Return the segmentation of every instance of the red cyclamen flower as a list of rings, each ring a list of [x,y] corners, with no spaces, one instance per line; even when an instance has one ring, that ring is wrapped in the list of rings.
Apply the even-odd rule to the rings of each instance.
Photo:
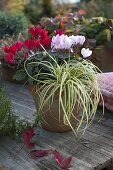
[[[12,46],[5,46],[4,48],[4,52],[7,53],[12,53],[14,56],[16,53],[16,51],[17,49],[15,45],[10,45]]]
[[[27,51],[24,56],[25,59],[29,57],[29,53]]]
[[[35,44],[35,41],[31,39],[30,40],[26,39],[24,42],[24,45],[30,50],[32,50]]]
[[[39,36],[41,29],[39,26],[35,26],[37,27],[33,27],[28,30],[28,32],[32,34],[35,39],[38,35]]]
[[[21,51],[23,47],[23,45],[21,41],[17,41],[15,44],[16,47],[18,51]]]
[[[11,52],[14,56],[16,53],[16,49],[17,51],[16,45],[12,45],[11,47],[10,45],[10,54]]]
[[[40,38],[43,39],[48,35],[48,31],[43,29],[41,29],[40,32]]]
[[[61,29],[58,29],[54,31],[55,35],[61,35],[65,33],[65,31]]]
[[[14,57],[15,56],[11,53],[10,53],[6,55],[5,58],[5,62],[9,63],[10,64],[15,64]]]
[[[39,49],[40,47],[40,40],[36,40],[35,43],[36,48]]]
[[[48,36],[46,37],[45,38],[45,42],[44,46],[47,47],[50,45],[51,41],[50,37]]]
[[[47,36],[43,39],[44,38],[40,39],[40,44],[45,47],[48,47],[50,45],[51,41],[50,37],[48,36]]]
[[[31,33],[34,38],[40,37],[38,38],[44,38],[48,35],[48,31],[40,28],[41,27],[38,26],[30,28],[28,32]]]
[[[9,46],[5,46],[4,48],[4,52],[7,53],[11,52],[10,51],[10,47]]]

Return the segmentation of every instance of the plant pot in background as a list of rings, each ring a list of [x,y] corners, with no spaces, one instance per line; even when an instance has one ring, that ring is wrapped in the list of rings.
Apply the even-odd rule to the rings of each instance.
[[[91,60],[93,64],[94,64],[99,68],[101,68],[99,69],[103,72],[113,72],[113,48],[107,47],[108,46],[103,46],[102,48],[98,50],[94,50],[94,52],[90,60]]]
[[[48,131],[57,132],[65,132],[70,131],[72,130],[70,126],[69,125],[65,125],[63,119],[64,114],[61,108],[60,118],[60,122],[59,119],[59,108],[58,110],[59,106],[58,98],[57,94],[54,98],[52,105],[49,108],[49,104],[46,104],[44,108],[43,109],[42,113],[39,113],[40,115],[41,120],[41,124],[43,128],[44,129]],[[30,85],[29,88],[29,90],[32,95],[34,99],[37,110],[38,110],[39,103],[39,99],[38,95],[36,91],[37,91],[37,89],[35,85]],[[75,107],[75,108],[73,113],[75,117],[78,117],[80,112],[80,107]],[[75,128],[77,124],[77,120],[75,118],[71,118],[71,120],[70,121],[73,127],[74,128]]]
[[[22,84],[26,82],[24,81],[18,81],[13,79],[14,73],[15,75],[16,70],[12,68],[2,66],[2,76],[3,80],[9,81],[15,83],[19,83]]]

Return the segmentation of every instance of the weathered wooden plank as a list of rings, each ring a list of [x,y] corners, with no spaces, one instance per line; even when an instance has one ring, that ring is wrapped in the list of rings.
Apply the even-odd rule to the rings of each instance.
[[[35,138],[34,139],[36,143],[36,148],[41,148],[43,149],[50,148],[59,150],[64,156],[73,156],[72,164],[73,166],[69,169],[72,170],[92,170],[96,169],[99,170],[103,167],[104,168],[105,166],[110,164],[113,158],[113,118],[112,114],[105,112],[106,113],[102,119],[102,121],[98,123],[97,122],[101,116],[102,115],[100,110],[99,110],[93,125],[87,130],[85,134],[81,139],[77,139],[71,132],[61,134],[59,133],[54,133],[48,132],[40,128],[37,129],[37,134]],[[55,170],[60,169],[52,158],[52,155],[39,159],[41,160],[35,161],[31,160],[26,153],[26,149],[22,149],[21,153],[17,156],[15,161],[13,158],[16,152],[16,148],[21,148],[20,144],[10,139],[5,140],[7,139],[1,140],[0,138],[0,162],[2,162],[9,167],[10,167],[15,170],[21,170],[25,169],[32,170]],[[24,118],[33,120],[34,116],[35,108],[34,103],[30,94],[27,88],[21,85],[10,83],[4,82],[4,86],[6,87],[6,91],[10,98],[11,98],[14,110]]]
[[[36,111],[31,109],[32,108],[25,107],[27,106],[22,106],[22,105],[13,101],[12,102],[13,109],[17,116],[20,116],[22,119],[22,117],[26,119],[29,119],[34,120],[34,115]]]
[[[110,157],[102,152],[100,154],[99,150],[102,149],[98,147],[98,149],[97,150],[92,148],[93,147],[88,147],[85,145],[83,145],[82,141],[77,141],[76,137],[75,139],[72,133],[69,134],[69,132],[62,135],[62,134],[53,133],[47,132],[41,129],[40,130],[39,135],[37,135],[38,140],[37,145],[39,145],[47,147],[48,144],[49,148],[51,146],[52,148],[56,148],[61,151],[71,155],[74,157],[83,161],[85,166],[85,163],[90,164],[91,164],[92,168],[95,168],[97,166],[102,166],[100,165],[109,160],[110,160]]]

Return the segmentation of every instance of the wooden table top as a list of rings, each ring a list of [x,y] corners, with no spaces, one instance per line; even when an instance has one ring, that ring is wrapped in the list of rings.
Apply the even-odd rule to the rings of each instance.
[[[102,115],[102,110],[98,108],[97,114],[95,120],[93,124],[85,133],[81,138],[76,138],[72,132],[62,133],[54,133],[45,131],[41,127],[37,129],[36,135],[34,139],[36,144],[36,149],[49,149],[47,148],[55,149],[61,152],[61,154],[67,157],[72,155],[72,167],[68,170],[100,170],[113,162],[113,113],[106,110],[102,120],[98,122]],[[13,140],[6,137],[0,138],[0,164],[4,166],[9,170],[60,170],[60,169],[53,159],[51,155],[40,158],[36,160],[31,159],[28,155],[28,151],[24,147],[18,154],[17,152],[21,147],[22,143],[18,141]],[[3,86],[5,87],[7,95],[8,95],[12,102],[12,106],[15,113],[21,117],[28,120],[33,120],[36,111],[32,97],[29,92],[26,86],[7,82],[3,82]],[[0,170],[2,170],[1,166]],[[110,169],[113,170],[113,168]]]

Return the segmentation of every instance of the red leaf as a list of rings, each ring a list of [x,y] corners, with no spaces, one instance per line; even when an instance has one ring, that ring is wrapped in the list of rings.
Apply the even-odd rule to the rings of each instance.
[[[71,155],[70,157],[63,159],[62,164],[61,162],[60,166],[62,169],[66,169],[70,167],[71,165],[70,164],[72,159]]]
[[[34,131],[34,127],[31,127],[33,128],[29,128],[28,130],[22,132],[22,136],[24,143],[27,147],[31,148],[35,146],[35,143],[31,143],[30,141],[35,134]]]
[[[58,151],[55,151],[53,152],[54,158],[59,165],[62,163],[63,159],[61,155]]]
[[[34,150],[30,152],[30,156],[34,159],[46,156],[51,150]]]
[[[60,168],[64,169],[64,170],[69,168],[70,166],[71,168],[70,162],[71,164],[72,157],[70,157],[63,159],[61,155],[58,151],[54,151],[53,154],[54,154],[54,158],[58,164],[59,164]]]

